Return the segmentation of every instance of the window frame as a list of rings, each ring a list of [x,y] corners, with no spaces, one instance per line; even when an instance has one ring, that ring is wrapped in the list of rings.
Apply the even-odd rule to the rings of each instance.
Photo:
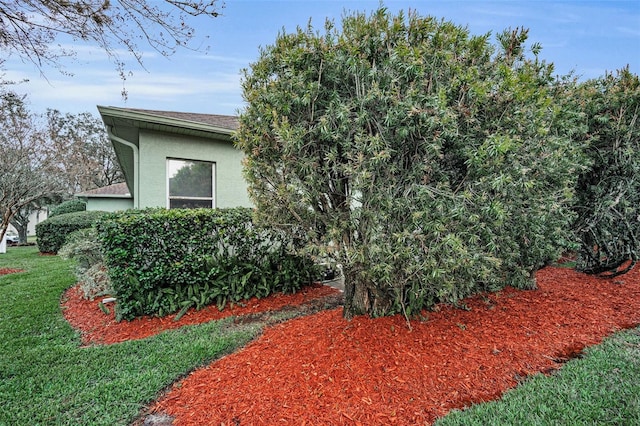
[[[202,208],[209,208],[216,209],[216,197],[217,193],[216,186],[216,178],[217,164],[213,161],[209,161],[183,158],[167,157],[165,162],[166,166],[166,208],[171,210],[171,200],[183,200],[206,201],[211,200],[211,206]],[[211,165],[211,187],[212,193],[211,197],[176,196],[171,196],[170,189],[171,169],[170,165],[172,161],[188,162],[193,163],[205,163]]]

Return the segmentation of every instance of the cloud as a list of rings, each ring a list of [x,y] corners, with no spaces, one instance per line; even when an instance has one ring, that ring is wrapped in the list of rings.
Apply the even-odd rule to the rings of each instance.
[[[252,59],[243,58],[231,56],[201,54],[194,56],[194,60],[201,60],[212,61],[220,63],[234,64],[242,66],[246,66]]]
[[[240,77],[238,72],[211,72],[195,77],[173,72],[137,72],[122,82],[114,71],[95,69],[87,69],[79,76],[71,77],[57,76],[48,80],[33,78],[30,82],[14,87],[17,92],[28,92],[32,109],[36,112],[43,112],[48,108],[54,108],[66,112],[76,113],[86,111],[95,111],[95,105],[107,105],[137,107],[150,107],[174,110],[212,112],[216,99],[225,99],[226,106],[216,113],[231,113],[241,104]],[[28,75],[24,73],[13,71],[6,73],[5,79],[20,80]],[[129,96],[126,100],[122,97],[123,88]]]
[[[154,98],[165,98],[168,96],[184,96],[195,95],[205,93],[225,93],[238,91],[240,86],[239,75],[221,73],[195,78],[182,75],[169,73],[165,74],[161,73],[154,73],[144,76],[138,75],[128,79],[125,85],[129,93]]]
[[[120,59],[126,60],[128,73],[124,82],[120,79],[115,65],[103,50],[98,47],[62,39],[61,48],[76,51],[76,59],[64,62],[66,71],[73,73],[73,77],[61,74],[58,69],[45,69],[46,81],[33,64],[10,58],[5,63],[5,80],[32,79],[29,83],[16,86],[18,92],[28,92],[33,111],[54,108],[64,112],[94,111],[97,104],[128,107],[197,112],[232,113],[243,105],[240,81],[240,70],[247,67],[259,57],[259,47],[273,43],[278,32],[286,27],[289,32],[299,24],[304,27],[312,16],[315,28],[320,29],[326,15],[341,16],[344,10],[370,10],[380,5],[377,0],[355,0],[348,2],[310,0],[306,2],[243,2],[230,2],[224,16],[211,25],[208,21],[196,30],[211,33],[214,43],[208,53],[184,49],[167,58],[147,46],[142,55],[144,67],[139,66],[126,49],[114,50]],[[541,58],[554,63],[559,73],[569,72],[571,68],[587,78],[600,76],[606,67],[630,62],[632,72],[638,72],[638,60],[635,52],[640,34],[637,5],[633,2],[520,1],[451,1],[436,0],[425,2],[388,0],[389,9],[415,9],[421,15],[432,15],[445,18],[461,25],[467,25],[472,34],[497,33],[509,27],[523,26],[531,29],[529,42],[540,42],[543,47]],[[129,93],[126,101],[120,96],[124,87]]]
[[[619,26],[620,27],[616,27],[616,31],[622,34],[634,37],[640,37],[640,28],[635,28]]]

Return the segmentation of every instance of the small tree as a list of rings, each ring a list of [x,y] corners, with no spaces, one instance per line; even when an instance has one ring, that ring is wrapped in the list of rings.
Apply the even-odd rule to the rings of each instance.
[[[24,206],[16,212],[10,220],[10,224],[17,230],[20,243],[24,244],[27,243],[28,231],[28,226],[31,220],[31,215],[35,212],[42,210],[45,206],[59,202],[60,202],[61,196],[55,195],[53,196],[48,196],[34,201]]]
[[[496,48],[489,41],[489,35],[471,36],[467,29],[448,22],[414,14],[391,16],[383,7],[368,17],[360,13],[344,17],[341,32],[328,20],[322,35],[311,27],[279,35],[274,45],[263,48],[259,59],[244,73],[243,88],[248,107],[241,115],[237,143],[246,155],[245,172],[259,219],[302,237],[313,254],[332,257],[343,266],[346,279],[345,315],[361,314],[382,315],[402,312],[409,316],[440,301],[454,302],[475,291],[500,288],[509,283],[526,289],[535,286],[532,272],[560,254],[572,217],[567,203],[582,163],[579,146],[572,144],[563,129],[569,122],[553,104],[553,67],[538,60],[539,46],[533,45],[533,60],[525,57],[526,30],[513,30],[499,34]]]
[[[589,145],[587,151],[593,165],[580,176],[577,188],[576,210],[578,217],[576,224],[580,246],[577,268],[587,273],[615,276],[627,272],[636,264],[640,246],[640,81],[637,75],[632,74],[627,67],[617,72],[583,84],[577,92],[578,99],[588,119],[588,131]]]

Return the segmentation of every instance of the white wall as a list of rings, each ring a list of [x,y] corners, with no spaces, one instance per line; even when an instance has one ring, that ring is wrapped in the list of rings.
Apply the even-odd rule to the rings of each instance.
[[[27,236],[33,236],[36,234],[35,227],[37,224],[47,219],[48,217],[48,209],[41,209],[31,213],[29,220],[27,232]],[[17,230],[11,225],[9,225],[8,230],[15,232],[17,235]]]

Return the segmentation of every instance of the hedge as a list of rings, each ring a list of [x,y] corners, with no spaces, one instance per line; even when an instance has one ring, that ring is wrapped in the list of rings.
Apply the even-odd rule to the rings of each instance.
[[[36,224],[36,232],[38,248],[41,253],[51,253],[56,254],[65,243],[67,236],[75,231],[92,227],[97,221],[107,213],[102,211],[81,211],[79,212],[69,213],[51,217],[44,221]]]
[[[86,202],[76,199],[72,200],[68,200],[52,208],[49,213],[48,217],[50,218],[64,214],[82,211],[86,211]]]
[[[215,209],[172,210],[160,209],[132,210],[108,214],[97,225],[117,303],[116,318],[129,320],[142,315],[162,316],[177,312],[183,313],[191,307],[198,309],[214,303],[221,309],[228,303],[235,303],[253,297],[265,297],[275,292],[292,293],[311,281],[314,266],[310,259],[288,254],[294,243],[282,233],[253,225],[251,208],[231,209]]]

